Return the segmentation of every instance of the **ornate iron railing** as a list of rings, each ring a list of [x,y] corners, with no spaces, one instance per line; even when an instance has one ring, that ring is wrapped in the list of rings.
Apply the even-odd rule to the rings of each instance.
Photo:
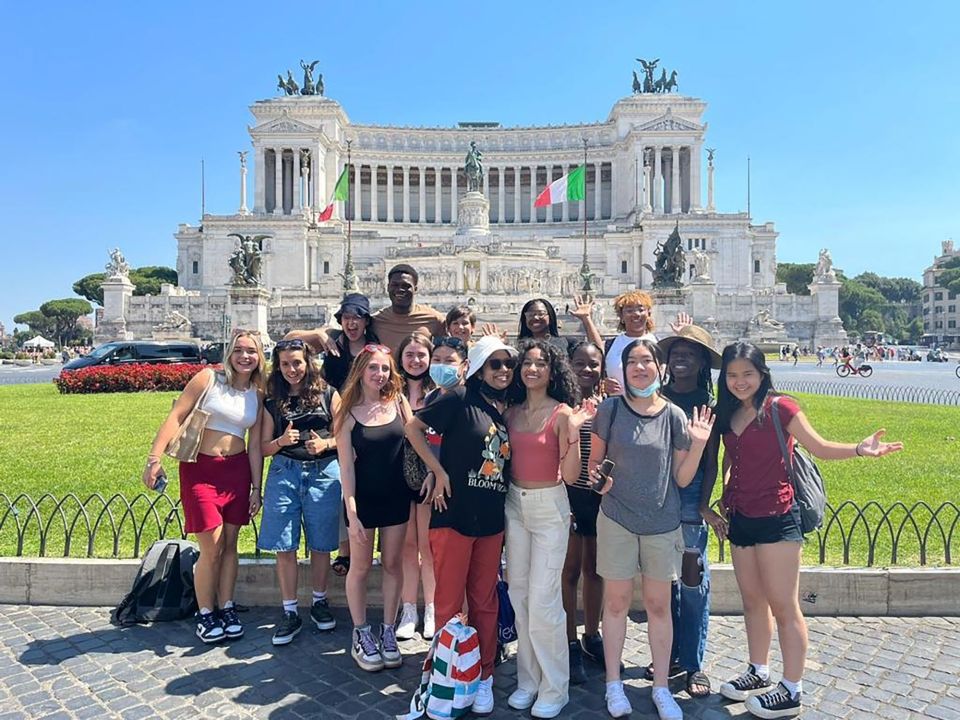
[[[925,404],[952,406],[960,406],[960,390],[914,387],[873,385],[854,380],[843,382],[796,380],[784,380],[776,382],[777,390],[787,392],[818,394],[839,397]]]
[[[72,493],[60,498],[47,493],[35,499],[24,493],[11,497],[0,492],[0,554],[9,556],[138,558],[156,540],[166,538],[185,538],[180,502],[168,496],[139,494],[131,499],[117,493],[107,498],[96,492],[84,500]],[[836,506],[828,504],[823,526],[808,537],[804,561],[827,565],[885,566],[890,565],[953,565],[960,547],[960,506],[948,501],[936,507],[924,502],[883,506],[873,500],[862,505],[846,500]],[[260,556],[256,546],[258,524],[256,520],[240,532],[241,550]],[[715,556],[722,562],[730,555],[725,543],[715,543]]]

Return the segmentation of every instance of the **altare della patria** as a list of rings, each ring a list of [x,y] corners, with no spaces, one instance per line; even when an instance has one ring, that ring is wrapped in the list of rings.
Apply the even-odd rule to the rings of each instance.
[[[758,342],[833,346],[847,340],[838,315],[839,288],[828,250],[821,250],[809,296],[792,295],[776,279],[777,232],[772,223],[753,224],[747,212],[719,212],[714,204],[714,163],[723,153],[706,147],[705,101],[680,93],[677,72],[659,66],[659,60],[642,60],[633,74],[632,94],[614,102],[605,121],[586,124],[504,127],[496,122],[460,122],[454,127],[405,127],[353,123],[340,103],[326,96],[318,63],[301,61],[302,84],[290,70],[278,75],[278,97],[256,101],[250,106],[252,151],[239,151],[238,208],[231,214],[203,214],[200,226],[181,224],[176,231],[178,286],[164,285],[159,296],[135,296],[121,251],[111,253],[97,340],[153,337],[219,340],[233,327],[256,327],[276,338],[289,329],[329,324],[344,292],[359,289],[378,307],[386,305],[386,272],[396,263],[410,263],[420,274],[418,301],[443,310],[462,303],[473,307],[479,319],[514,329],[521,306],[532,297],[548,297],[565,320],[564,307],[584,288],[596,298],[595,319],[606,333],[616,332],[611,299],[626,290],[643,289],[654,295],[657,326],[663,330],[676,312],[684,310],[723,341],[745,338]],[[584,165],[584,198],[537,208],[535,199],[552,181]],[[320,216],[338,193],[329,218]],[[346,167],[348,175],[337,194],[338,180]],[[580,326],[566,315],[568,328]]]

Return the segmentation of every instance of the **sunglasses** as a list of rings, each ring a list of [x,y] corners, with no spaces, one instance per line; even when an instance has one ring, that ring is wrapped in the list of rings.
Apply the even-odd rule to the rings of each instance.
[[[378,352],[389,355],[391,354],[390,348],[380,344],[367,344],[363,347],[363,351],[373,353]]]
[[[503,360],[495,358],[488,359],[486,364],[492,371],[498,371],[502,368],[505,368],[509,370],[514,370],[517,365],[517,358],[511,356]]]
[[[304,350],[305,345],[302,339],[291,339],[287,340],[282,340],[277,342],[274,347],[274,352],[277,353],[286,350]]]
[[[466,350],[466,344],[459,338],[451,336],[445,336],[435,339],[434,343],[434,347],[446,347],[457,350]]]

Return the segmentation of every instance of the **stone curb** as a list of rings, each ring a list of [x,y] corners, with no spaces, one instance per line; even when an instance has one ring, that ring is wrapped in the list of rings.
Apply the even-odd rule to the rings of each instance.
[[[801,604],[805,615],[846,616],[960,616],[960,568],[832,568],[806,567],[801,570],[800,589]],[[129,590],[139,565],[138,560],[103,560],[52,558],[9,558],[0,558],[0,603],[24,605],[108,606],[117,604]],[[278,589],[273,560],[242,560],[238,580],[237,601],[251,606],[268,606],[278,603]],[[711,567],[711,609],[714,614],[741,614],[742,608],[731,564],[716,564]],[[345,605],[343,579],[331,573],[328,591],[333,604]],[[369,581],[369,604],[380,604],[380,567],[373,567]],[[299,576],[301,598],[309,597],[309,571],[305,566]],[[642,609],[640,584],[636,581],[633,608]]]

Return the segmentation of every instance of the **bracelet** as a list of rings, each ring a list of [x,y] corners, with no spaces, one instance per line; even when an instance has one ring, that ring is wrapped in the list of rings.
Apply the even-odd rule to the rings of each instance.
[[[156,464],[160,464],[161,462],[160,458],[155,456],[148,456],[146,466],[149,467]]]
[[[861,457],[863,457],[863,454],[861,452],[861,447],[862,443],[863,442],[859,443],[855,446],[855,452],[856,456]]]

